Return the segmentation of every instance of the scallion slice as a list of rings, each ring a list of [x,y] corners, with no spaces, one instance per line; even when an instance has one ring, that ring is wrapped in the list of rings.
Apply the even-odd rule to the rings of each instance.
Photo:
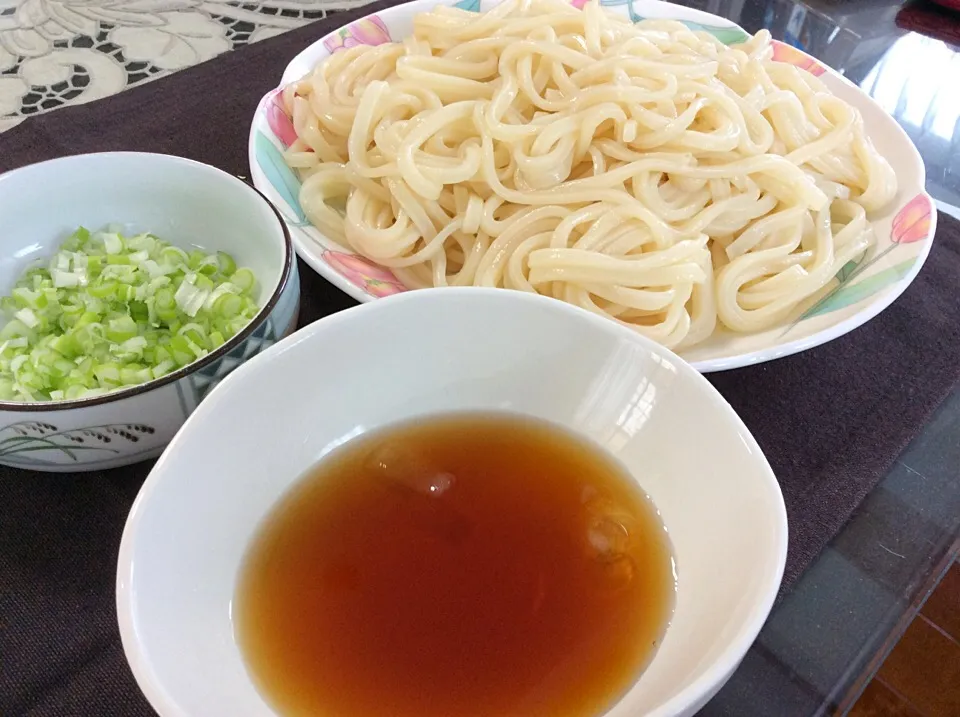
[[[17,401],[65,400],[93,396],[159,378],[202,357],[221,346],[251,321],[259,310],[254,298],[258,286],[251,270],[237,266],[233,258],[224,252],[207,253],[199,249],[182,250],[148,233],[127,237],[111,228],[95,233],[81,227],[62,243],[59,252],[44,265],[27,268],[8,297],[0,298],[0,308],[6,320],[0,328],[0,400]]]

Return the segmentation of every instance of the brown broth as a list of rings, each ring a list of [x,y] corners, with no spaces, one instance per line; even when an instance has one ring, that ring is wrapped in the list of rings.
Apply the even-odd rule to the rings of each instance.
[[[503,414],[446,414],[388,427],[349,441],[319,462],[271,512],[251,544],[241,574],[234,610],[238,642],[259,690],[281,715],[319,717],[584,717],[603,714],[631,687],[653,655],[671,614],[675,585],[669,542],[656,510],[622,466],[595,445],[542,421]]]

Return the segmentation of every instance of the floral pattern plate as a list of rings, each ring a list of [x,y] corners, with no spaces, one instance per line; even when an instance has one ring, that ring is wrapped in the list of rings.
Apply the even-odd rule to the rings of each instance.
[[[777,41],[773,59],[795,65],[820,77],[835,94],[860,110],[872,142],[892,164],[900,181],[897,197],[887,212],[871,217],[878,241],[864,256],[840,269],[828,294],[784,324],[759,333],[741,335],[720,329],[704,342],[680,354],[702,372],[724,370],[767,361],[815,347],[854,330],[891,304],[917,275],[932,246],[936,221],[934,203],[924,190],[925,173],[921,157],[900,126],[869,97],[842,76],[796,48]],[[299,255],[322,276],[359,301],[368,301],[406,290],[389,270],[370,262],[319,233],[307,220],[298,202],[299,180],[283,161],[282,151],[294,138],[292,125],[278,100],[278,89],[263,97],[252,123],[248,149],[253,182],[284,214]],[[285,70],[280,87],[303,76],[319,61],[337,51],[358,44],[374,45],[401,39],[412,31],[412,16],[440,4],[435,0],[417,0],[365,17],[322,38],[295,57]],[[645,18],[670,18],[710,33],[728,45],[742,41],[748,35],[735,24],[711,14],[655,0],[602,0],[603,5],[636,21]],[[495,6],[501,0],[451,0],[447,3],[477,13]],[[573,0],[577,6],[586,0]]]

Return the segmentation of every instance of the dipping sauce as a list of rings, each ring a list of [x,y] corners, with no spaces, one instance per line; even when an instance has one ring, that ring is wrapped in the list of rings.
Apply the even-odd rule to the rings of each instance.
[[[675,585],[670,544],[655,508],[623,467],[596,445],[542,421],[508,414],[466,413],[433,416],[367,433],[334,450],[305,475],[264,521],[247,554],[233,607],[238,642],[260,692],[280,715],[320,717],[587,717],[603,714],[633,685],[656,650],[672,611]]]

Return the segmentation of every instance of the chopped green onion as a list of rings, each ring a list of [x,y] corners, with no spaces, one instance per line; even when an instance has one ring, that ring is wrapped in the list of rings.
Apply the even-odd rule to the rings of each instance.
[[[112,233],[102,233],[102,239],[104,248],[106,255],[118,255],[123,249],[123,243],[122,239],[118,234]]]
[[[233,274],[237,269],[235,262],[231,256],[223,252],[217,252],[217,258],[219,265],[219,269],[222,274],[228,276]]]
[[[66,400],[93,396],[162,377],[210,353],[244,328],[259,310],[254,298],[256,281],[250,269],[238,269],[233,258],[224,252],[208,253],[195,248],[188,251],[170,245],[148,233],[125,237],[113,228],[93,233],[82,227],[62,243],[60,251],[45,264],[27,268],[8,297],[0,298],[0,311],[6,320],[0,328],[0,401]]]
[[[253,273],[250,269],[242,268],[235,271],[230,278],[231,282],[232,283],[237,286],[241,293],[247,293],[253,290],[255,283],[255,278]]]
[[[29,308],[23,308],[13,315],[29,328],[36,328],[40,322],[35,313]]]

